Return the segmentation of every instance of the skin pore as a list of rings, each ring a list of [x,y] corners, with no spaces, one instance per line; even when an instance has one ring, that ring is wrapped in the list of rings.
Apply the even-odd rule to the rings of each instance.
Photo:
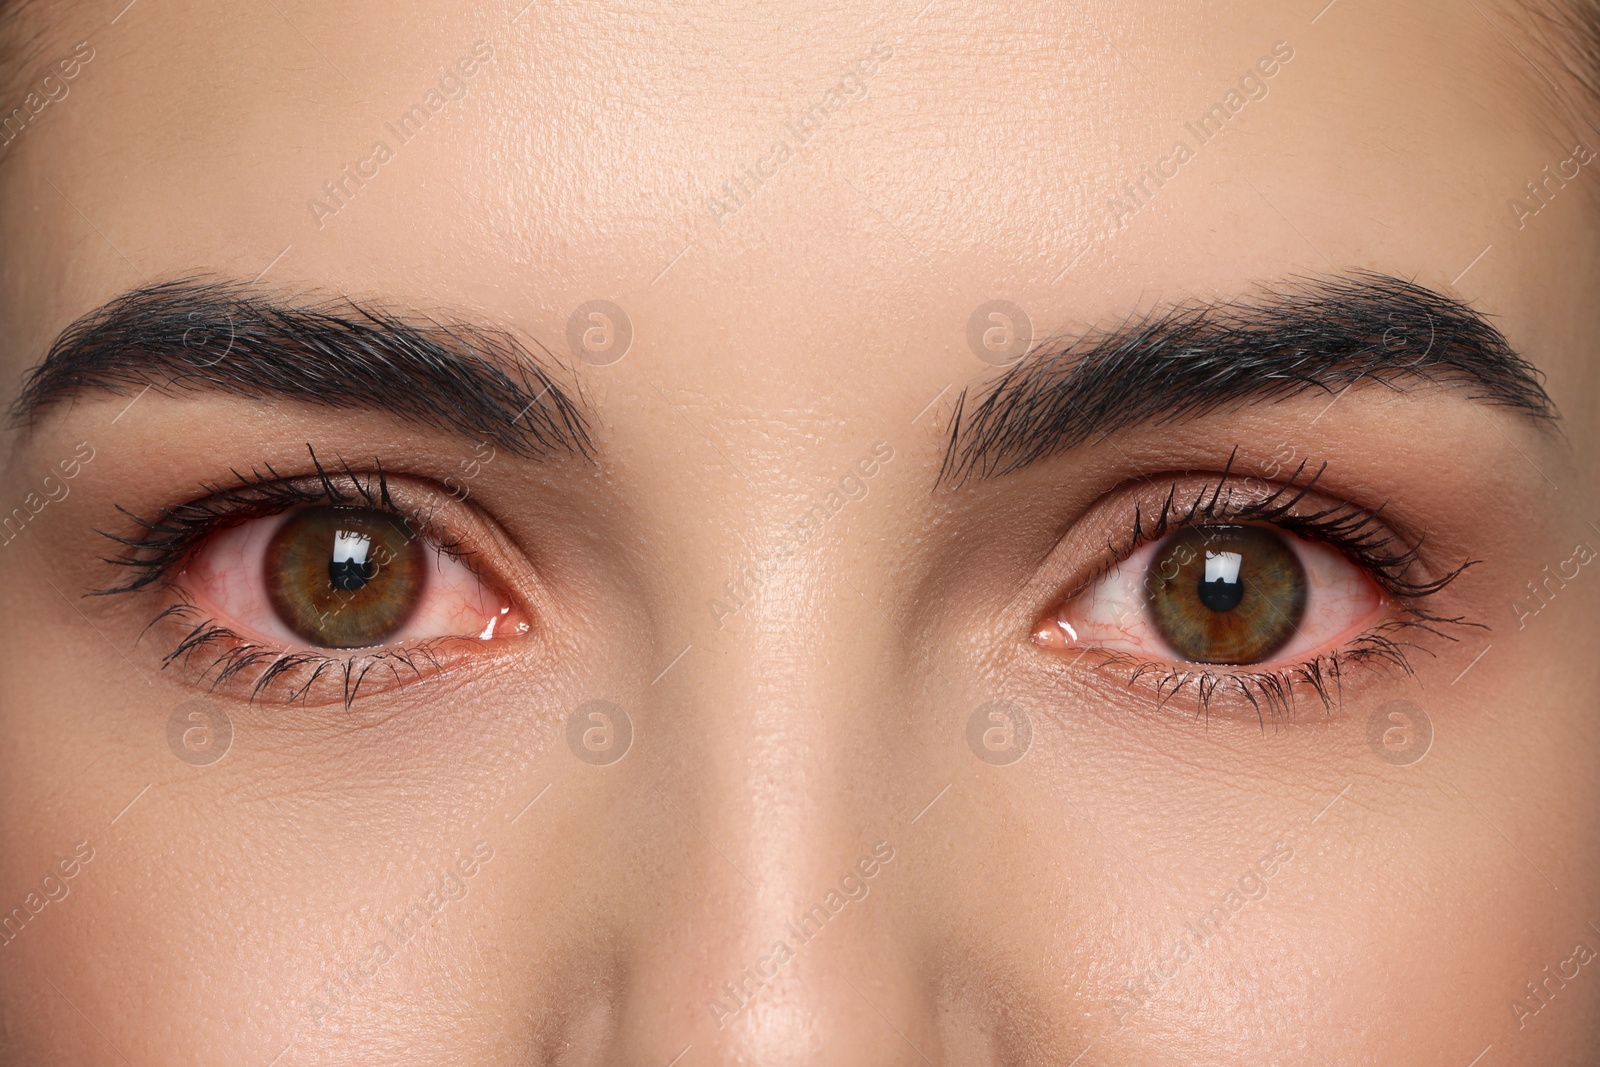
[[[0,112],[28,116],[0,149],[0,362],[13,411],[0,456],[0,587],[0,1058],[4,1064],[1418,1064],[1585,1064],[1600,1054],[1600,660],[1600,525],[1594,135],[1551,90],[1568,76],[1512,9],[1485,3],[774,5],[212,4],[124,0],[17,9]],[[1165,515],[1266,501],[1287,485],[1298,515],[1356,508],[1423,599],[1383,586],[1383,620],[1334,617],[1368,585],[1309,602],[1331,655],[1383,624],[1403,656],[1285,661],[1290,674],[1252,686],[1173,668],[1139,620],[1082,601]],[[301,507],[390,501],[422,539],[460,548],[455,639],[360,671],[303,660],[258,690],[284,645],[218,681],[228,636],[167,658],[202,619],[171,615],[177,580],[213,619],[248,599],[247,524],[287,482]],[[219,486],[256,508],[160,574],[112,564]],[[1057,431],[1048,448],[1009,448],[1003,433],[961,465],[989,399],[1030,374]],[[120,297],[167,290],[70,374],[26,376]],[[1324,296],[1304,335],[1202,332],[1203,350],[1155,346],[1138,325],[1292,319]],[[1240,375],[1219,402],[1129,419],[1162,380],[1169,408],[1227,378],[1230,352],[1307,387],[1264,390]],[[1358,329],[1332,330],[1356,278],[1379,288]],[[1135,370],[1113,380],[1066,355],[1118,350]],[[1016,314],[1024,311],[1038,347],[1008,370]],[[1074,644],[1060,622],[1102,625],[1105,647]],[[1350,549],[1323,563],[1363,582]]]

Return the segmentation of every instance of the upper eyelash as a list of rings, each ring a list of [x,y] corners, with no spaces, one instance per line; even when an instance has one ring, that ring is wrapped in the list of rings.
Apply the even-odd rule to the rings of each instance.
[[[1408,546],[1385,526],[1380,516],[1386,505],[1368,507],[1349,500],[1317,511],[1301,513],[1295,510],[1321,479],[1328,466],[1324,461],[1306,481],[1299,481],[1309,465],[1304,459],[1289,478],[1263,499],[1234,504],[1230,485],[1237,448],[1214,485],[1206,485],[1186,504],[1178,503],[1178,485],[1173,484],[1148,530],[1142,510],[1136,506],[1132,533],[1122,543],[1109,546],[1111,559],[1094,575],[1080,584],[1074,595],[1125,561],[1139,546],[1162,539],[1170,531],[1196,525],[1259,521],[1332,547],[1368,571],[1385,591],[1400,601],[1417,601],[1440,591],[1480,560],[1468,560],[1438,578],[1419,581],[1410,575],[1421,559],[1422,539]]]
[[[314,449],[307,444],[317,483],[309,488],[303,479],[284,478],[269,464],[264,464],[265,474],[253,468],[248,475],[233,470],[234,484],[201,486],[207,495],[185,504],[163,507],[154,518],[146,519],[117,504],[117,510],[143,531],[140,535],[126,536],[106,531],[96,531],[125,548],[123,553],[103,558],[104,562],[134,571],[128,580],[118,585],[90,591],[89,595],[108,595],[136,591],[166,582],[207,535],[225,523],[272,516],[297,506],[327,504],[363,507],[401,517],[407,528],[453,558],[465,557],[460,542],[441,537],[430,516],[420,517],[395,505],[380,461],[373,461],[377,472],[364,479],[340,459],[340,473],[332,476],[317,458]]]

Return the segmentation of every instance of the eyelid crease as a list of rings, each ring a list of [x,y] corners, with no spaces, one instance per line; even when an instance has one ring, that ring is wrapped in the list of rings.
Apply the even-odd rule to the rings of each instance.
[[[1286,481],[1270,485],[1267,494],[1243,504],[1235,504],[1233,482],[1238,451],[1236,446],[1215,483],[1203,485],[1187,503],[1179,499],[1179,482],[1173,481],[1148,527],[1143,506],[1136,503],[1132,529],[1125,539],[1108,545],[1109,558],[1091,575],[1074,583],[1061,601],[1077,595],[1126,559],[1139,546],[1161,538],[1173,530],[1193,525],[1247,522],[1260,522],[1336,548],[1354,562],[1368,569],[1384,591],[1397,599],[1418,600],[1439,591],[1481,560],[1468,560],[1435,578],[1416,579],[1411,573],[1422,564],[1423,537],[1409,545],[1382,520],[1387,502],[1372,508],[1347,499],[1308,511],[1299,510],[1306,499],[1321,492],[1316,488],[1329,468],[1325,461],[1305,478],[1310,461],[1303,459]]]
[[[366,507],[398,516],[417,537],[429,538],[440,550],[459,557],[459,542],[440,538],[431,513],[414,529],[418,517],[395,505],[381,462],[374,460],[375,474],[363,480],[342,458],[337,472],[330,474],[308,442],[307,448],[315,474],[296,478],[280,476],[271,464],[264,464],[266,474],[254,469],[247,475],[233,470],[234,484],[203,485],[206,496],[184,504],[163,507],[152,519],[143,518],[119,504],[116,509],[144,533],[130,537],[106,531],[96,531],[125,548],[119,556],[103,557],[107,563],[132,570],[134,574],[123,584],[89,591],[86,595],[99,596],[138,591],[167,580],[194,548],[218,524],[276,515],[296,506],[316,503]],[[313,480],[316,488],[305,488]]]

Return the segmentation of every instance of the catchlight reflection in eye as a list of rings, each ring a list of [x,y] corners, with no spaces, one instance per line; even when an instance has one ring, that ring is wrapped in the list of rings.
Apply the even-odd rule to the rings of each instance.
[[[338,530],[335,534],[331,560],[329,564],[329,578],[334,589],[352,591],[360,589],[376,575],[376,565],[370,558],[372,542],[370,536],[349,530]]]

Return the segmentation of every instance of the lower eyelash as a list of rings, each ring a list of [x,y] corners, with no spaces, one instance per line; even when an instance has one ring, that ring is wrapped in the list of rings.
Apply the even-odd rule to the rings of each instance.
[[[165,621],[176,621],[187,629],[174,648],[162,657],[162,669],[176,663],[187,664],[198,653],[216,656],[198,672],[202,680],[216,672],[209,686],[214,691],[256,667],[266,666],[250,685],[250,702],[299,673],[307,675],[302,683],[286,692],[284,704],[307,696],[317,682],[330,673],[342,683],[344,705],[348,711],[368,674],[374,669],[388,668],[397,685],[405,680],[404,671],[423,678],[422,664],[436,670],[444,669],[432,647],[449,638],[417,643],[413,646],[345,656],[332,656],[317,652],[289,652],[244,640],[234,631],[215,622],[186,599],[166,608],[145,628],[145,632]]]
[[[1407,607],[1404,617],[1383,622],[1338,650],[1300,664],[1263,671],[1220,671],[1213,668],[1149,662],[1121,650],[1094,648],[1083,650],[1083,655],[1098,657],[1094,669],[1119,672],[1129,688],[1154,675],[1156,710],[1161,710],[1185,689],[1194,686],[1197,716],[1209,720],[1212,700],[1234,694],[1249,702],[1264,730],[1268,720],[1276,725],[1295,721],[1296,693],[1308,689],[1316,695],[1325,713],[1342,704],[1344,676],[1351,667],[1395,668],[1415,677],[1409,659],[1410,651],[1434,652],[1413,641],[1398,639],[1405,632],[1420,630],[1452,642],[1459,640],[1440,626],[1466,626],[1488,629],[1482,624],[1460,619],[1434,616],[1418,608]]]

